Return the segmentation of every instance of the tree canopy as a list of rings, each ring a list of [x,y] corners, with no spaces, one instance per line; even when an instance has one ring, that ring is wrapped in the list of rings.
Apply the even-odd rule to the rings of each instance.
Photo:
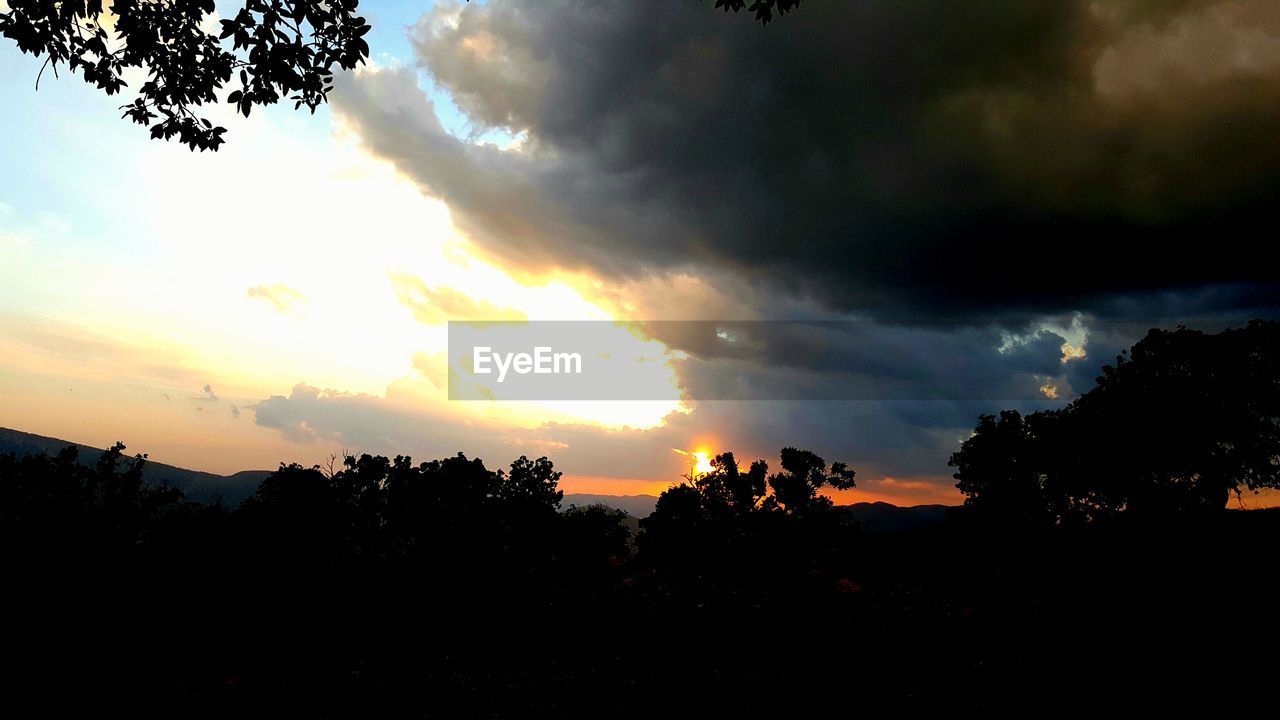
[[[803,449],[784,448],[776,474],[760,459],[743,469],[731,452],[717,455],[709,473],[692,473],[662,494],[653,513],[638,523],[623,512],[596,505],[561,511],[560,473],[548,459],[519,457],[501,471],[461,454],[416,463],[406,456],[353,455],[323,466],[281,465],[236,509],[185,502],[177,491],[144,483],[144,458],[125,459],[120,445],[93,457],[0,454],[0,561],[6,569],[7,652],[18,661],[8,683],[43,708],[77,710],[75,702],[157,716],[284,715],[295,717],[584,716],[744,715],[817,716],[854,698],[867,710],[1040,707],[1045,697],[1075,699],[1088,709],[1125,697],[1147,703],[1167,690],[1169,677],[1192,678],[1215,708],[1242,668],[1266,674],[1275,668],[1256,664],[1256,647],[1275,641],[1266,622],[1249,633],[1222,632],[1222,622],[1275,597],[1274,573],[1257,572],[1280,527],[1277,511],[1206,513],[1225,483],[1261,487],[1275,480],[1262,456],[1273,452],[1274,326],[1262,324],[1214,336],[1180,330],[1150,335],[1107,372],[1097,388],[1063,412],[988,416],[957,455],[960,481],[975,512],[949,512],[927,525],[878,530],[858,523],[891,505],[835,506],[823,493],[853,486],[854,471]],[[1106,510],[1115,521],[1047,528],[1045,520]],[[1106,456],[1127,439],[1154,442],[1120,463]],[[1188,413],[1204,414],[1185,434],[1168,437]],[[1155,524],[1135,510],[1168,509]],[[1108,445],[1104,434],[1134,431]],[[995,517],[1031,520],[1015,528]],[[1171,392],[1168,404],[1145,406]]]
[[[111,96],[127,88],[126,73],[132,70],[145,72],[146,78],[137,89],[137,97],[121,107],[125,117],[150,129],[151,138],[177,139],[194,150],[218,150],[226,130],[197,114],[200,106],[216,102],[222,90],[234,87],[224,99],[248,117],[253,107],[286,100],[314,111],[325,102],[332,87],[334,69],[350,70],[365,61],[370,51],[364,36],[372,29],[364,18],[356,14],[358,0],[248,0],[235,16],[212,27],[208,20],[215,7],[213,0],[113,0],[108,9],[102,0],[9,0],[9,11],[0,14],[0,34],[14,41],[22,52],[45,58],[43,70],[65,68]]]
[[[966,496],[966,505],[998,516],[1061,521],[1123,512],[1154,513],[1223,509],[1233,494],[1280,487],[1280,322],[1252,321],[1246,327],[1210,334],[1180,326],[1172,331],[1155,329],[1104,369],[1095,387],[1061,410],[1035,412],[1026,416],[1012,410],[981,418],[973,434],[951,458],[958,487]]]

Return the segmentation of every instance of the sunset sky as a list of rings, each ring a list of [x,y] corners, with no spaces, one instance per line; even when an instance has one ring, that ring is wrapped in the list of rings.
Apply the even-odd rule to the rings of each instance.
[[[101,447],[117,440],[164,463],[221,473],[319,461],[344,450],[436,457],[462,451],[499,467],[522,455],[552,457],[568,492],[656,494],[715,451],[776,461],[778,448],[794,444],[855,467],[859,486],[839,499],[959,503],[946,462],[983,411],[1060,406],[1090,386],[1099,369],[1152,325],[1182,322],[1211,329],[1275,313],[1280,278],[1266,248],[1280,191],[1280,1],[1170,2],[811,3],[765,27],[702,2],[367,2],[371,62],[338,80],[329,104],[312,115],[281,105],[237,117],[224,105],[207,112],[229,130],[218,153],[193,153],[120,119],[120,103],[64,73],[34,86],[41,62],[0,45],[0,91],[5,99],[0,171],[0,425]],[[657,358],[647,378],[683,392],[684,401],[495,403],[449,401],[444,376],[447,320],[857,320],[864,331],[835,367],[829,354],[779,339],[731,351],[660,333],[637,340]],[[840,399],[707,400],[709,388],[764,379],[797,388],[819,382]],[[870,398],[849,388],[901,387]]]

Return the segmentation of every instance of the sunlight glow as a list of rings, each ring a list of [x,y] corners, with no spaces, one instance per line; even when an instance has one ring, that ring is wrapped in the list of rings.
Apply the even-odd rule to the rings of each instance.
[[[698,475],[703,475],[711,473],[714,470],[709,453],[706,451],[695,451],[694,456],[695,461],[694,468],[694,472]]]
[[[151,156],[146,174],[158,209],[151,217],[157,231],[182,224],[177,220],[207,212],[202,203],[220,187],[247,183],[247,196],[273,196],[276,204],[245,203],[236,208],[231,221],[197,226],[183,242],[163,244],[169,268],[200,268],[194,274],[167,274],[166,304],[154,304],[156,283],[123,283],[120,292],[132,307],[128,315],[146,326],[179,328],[166,338],[224,370],[231,377],[276,393],[299,382],[348,392],[383,395],[391,384],[416,376],[432,380],[412,393],[425,404],[447,403],[447,389],[439,380],[445,371],[448,319],[609,320],[612,312],[587,298],[572,277],[522,278],[499,265],[500,259],[482,256],[454,227],[446,206],[425,196],[390,164],[370,157],[340,125],[330,138],[297,137],[265,121],[241,134],[239,146],[224,154],[234,161],[207,173],[196,182],[207,187],[176,186],[167,179],[180,175],[187,158],[161,145]],[[658,427],[672,412],[688,412],[679,401],[646,402],[449,403],[448,414],[504,421],[512,427],[535,427],[549,422],[637,428]],[[305,208],[324,198],[346,198],[346,202],[321,213],[286,216],[272,210],[280,205]],[[619,342],[650,358],[668,351],[661,343],[619,333]],[[653,382],[668,389],[676,385],[675,372],[665,363],[655,364]],[[285,183],[276,177],[282,167],[311,179],[306,185]],[[278,368],[289,374],[264,378],[262,367]],[[346,336],[345,329],[359,327],[359,338]],[[135,295],[139,287],[150,288],[146,299]],[[351,239],[359,238],[359,251],[351,251]],[[228,313],[228,298],[238,300]],[[207,247],[221,248],[211,257]],[[671,390],[654,397],[673,397]]]
[[[711,473],[715,469],[712,463],[712,454],[710,450],[704,447],[694,450],[684,450],[676,448],[672,448],[673,452],[686,458],[689,464],[689,468],[688,477],[695,478]]]

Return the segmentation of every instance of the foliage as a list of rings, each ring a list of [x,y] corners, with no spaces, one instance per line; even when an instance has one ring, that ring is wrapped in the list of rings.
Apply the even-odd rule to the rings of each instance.
[[[1012,410],[981,418],[973,434],[951,458],[958,487],[966,496],[966,506],[1008,519],[1064,521],[1087,520],[1119,512],[1158,513],[1222,510],[1233,494],[1280,487],[1280,323],[1253,321],[1243,328],[1209,334],[1181,327],[1173,331],[1153,330],[1104,370],[1095,387],[1061,410],[1037,412],[1025,417]]]
[[[775,493],[766,502],[768,510],[775,506],[788,513],[793,514],[832,507],[831,499],[818,493],[825,487],[841,490],[854,488],[854,472],[841,462],[833,463],[829,472],[825,461],[813,452],[789,447],[781,450],[780,459],[783,472],[769,477],[769,486]]]
[[[715,7],[728,12],[738,13],[744,9],[755,16],[756,20],[766,25],[772,21],[775,12],[780,16],[785,15],[800,6],[802,0],[751,0],[749,6],[746,0],[716,0]]]
[[[1041,414],[1025,417],[1016,410],[1004,410],[999,416],[981,415],[973,435],[964,441],[949,463],[956,469],[957,488],[967,496],[967,506],[997,517],[1039,520],[1045,511],[1042,493],[1044,458],[1039,456],[1041,446],[1032,426],[1047,415]]]
[[[787,447],[779,451],[783,472],[769,475],[767,463],[762,459],[754,461],[746,472],[741,470],[732,451],[720,454],[711,461],[711,472],[687,477],[685,481],[666,490],[659,496],[654,513],[648,520],[649,527],[668,526],[690,528],[706,523],[753,513],[775,513],[795,516],[832,508],[832,501],[818,492],[824,488],[849,489],[855,487],[854,472],[843,463],[833,463],[829,470],[824,459],[810,451]],[[773,493],[766,496],[766,485]]]
[[[147,75],[134,100],[122,106],[124,116],[150,129],[151,138],[176,138],[194,150],[218,150],[226,130],[197,115],[196,108],[216,101],[223,90],[232,88],[225,98],[247,117],[253,107],[288,100],[313,111],[326,100],[333,83],[333,69],[351,70],[368,58],[369,48],[364,38],[371,28],[357,13],[358,0],[249,0],[232,19],[222,19],[217,30],[207,23],[216,6],[212,0],[114,0],[108,6],[101,0],[9,0],[9,10],[0,14],[0,34],[14,41],[22,52],[43,58],[56,74],[61,65],[111,96],[126,89],[126,73],[139,70]]]
[[[1026,707],[1044,697],[1073,698],[1084,704],[1123,693],[1148,700],[1169,676],[1192,677],[1218,703],[1222,684],[1238,675],[1240,650],[1221,629],[1222,618],[1275,596],[1270,573],[1256,573],[1256,551],[1274,545],[1280,517],[1272,513],[1182,514],[1169,525],[1102,522],[1083,528],[1022,527],[1015,533],[981,515],[893,536],[863,535],[840,508],[812,500],[819,488],[850,485],[853,472],[802,450],[786,449],[773,491],[799,492],[775,502],[763,460],[743,472],[729,452],[716,457],[713,470],[664,492],[634,545],[625,513],[596,505],[558,512],[560,475],[548,459],[519,458],[500,472],[462,454],[415,464],[409,457],[348,456],[336,468],[283,465],[235,510],[184,503],[178,493],[142,483],[142,458],[125,459],[119,444],[91,465],[78,463],[73,449],[54,457],[0,455],[0,556],[6,567],[6,653],[19,660],[8,677],[10,702],[37,701],[52,713],[123,708],[145,716],[287,715],[292,717],[623,716],[706,714],[814,716],[855,696],[861,709]],[[1022,477],[1002,454],[1044,431],[1014,413],[988,421],[984,477]],[[1265,622],[1247,642],[1267,642]]]
[[[863,709],[1035,708],[1046,696],[1096,709],[1119,695],[1149,703],[1176,677],[1214,707],[1242,669],[1269,677],[1277,668],[1254,652],[1280,639],[1265,622],[1244,633],[1223,632],[1223,623],[1276,597],[1274,573],[1258,572],[1280,533],[1280,512],[1220,512],[1223,490],[1276,485],[1276,325],[1256,323],[1216,335],[1153,331],[1104,373],[1098,386],[1062,411],[984,417],[953,460],[970,508],[925,527],[881,533],[859,530],[850,510],[833,505],[822,493],[853,486],[854,471],[807,451],[785,447],[777,474],[759,459],[743,470],[731,452],[664,492],[634,541],[627,515],[599,505],[561,511],[560,474],[549,459],[520,457],[500,471],[462,454],[423,462],[364,454],[322,468],[282,464],[235,510],[184,503],[179,493],[143,483],[144,457],[125,458],[120,444],[85,465],[72,448],[54,457],[0,455],[0,559],[6,571],[6,652],[21,660],[6,679],[55,715],[73,701],[161,716],[284,715],[295,717],[742,715],[815,716],[854,697]],[[1170,700],[1185,710],[1187,692]]]
[[[141,476],[146,457],[141,454],[126,460],[123,444],[118,443],[103,453],[92,466],[79,463],[77,449],[69,446],[55,457],[39,455],[18,458],[10,454],[0,454],[0,532],[6,552],[34,547],[57,548],[60,555],[82,559],[111,553],[145,541],[157,518],[179,506],[181,494],[174,489],[145,486]]]
[[[779,452],[783,471],[769,476],[767,462],[756,459],[744,473],[731,452],[719,454],[711,461],[712,471],[691,477],[661,493],[651,516],[641,520],[642,533],[638,539],[642,559],[651,564],[667,585],[666,591],[675,594],[712,595],[749,577],[765,597],[780,587],[779,577],[796,575],[795,582],[811,582],[811,564],[837,547],[846,553],[857,539],[851,520],[843,514],[832,512],[833,501],[818,492],[824,488],[847,489],[854,487],[854,472],[841,462],[830,466],[814,452],[787,447]],[[842,564],[825,566],[823,573],[845,574]],[[767,581],[762,569],[775,574]]]
[[[767,462],[761,460],[754,461],[747,472],[741,471],[732,452],[727,452],[718,455],[711,460],[712,471],[693,478],[693,485],[703,502],[711,512],[719,514],[727,512],[736,513],[748,512],[756,510],[766,491]]]

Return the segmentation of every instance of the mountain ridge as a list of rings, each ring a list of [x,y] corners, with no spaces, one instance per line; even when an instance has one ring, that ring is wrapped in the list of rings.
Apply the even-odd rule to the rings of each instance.
[[[253,493],[263,478],[271,474],[274,470],[244,470],[225,475],[183,468],[147,459],[142,476],[147,483],[167,485],[181,490],[188,499],[205,503],[221,502],[234,505]],[[9,452],[22,456],[44,453],[52,456],[69,446],[77,448],[79,463],[94,464],[105,450],[75,442],[30,433],[0,426],[0,453]]]

